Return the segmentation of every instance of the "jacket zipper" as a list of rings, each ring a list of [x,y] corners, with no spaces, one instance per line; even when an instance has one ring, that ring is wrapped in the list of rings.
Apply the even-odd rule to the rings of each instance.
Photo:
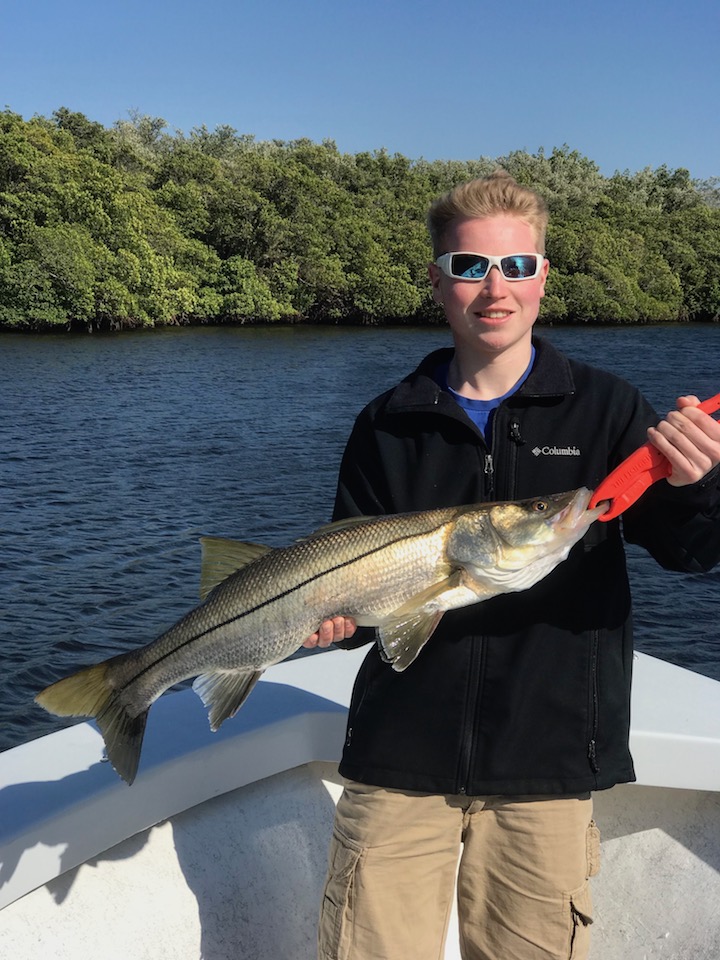
[[[520,426],[519,421],[515,418],[513,418],[510,423],[509,432],[509,438],[517,446],[515,447],[523,445],[525,441],[522,438],[520,431]]]
[[[598,670],[599,636],[599,631],[594,630],[592,634],[591,659],[590,663],[591,669],[591,718],[590,737],[588,745],[588,758],[592,772],[596,775],[601,771],[597,758],[597,736],[599,720],[599,693]]]
[[[477,721],[477,711],[480,689],[482,658],[486,642],[481,638],[481,643],[473,645],[468,673],[468,685],[467,708],[465,716],[461,755],[460,756],[458,787],[457,793],[461,795],[467,795],[474,758],[475,729]]]
[[[473,745],[476,739],[475,732],[477,707],[480,695],[482,664],[485,648],[485,642],[482,638],[480,643],[475,645],[471,655],[468,711],[466,715],[463,745],[461,756],[459,786],[458,793],[465,794],[468,788],[474,757]],[[508,440],[512,441],[510,448],[510,460],[507,473],[508,496],[513,497],[516,486],[517,450],[524,442],[520,433],[519,422],[514,415],[507,429]],[[495,474],[493,453],[488,451],[484,453],[483,468],[485,479],[485,493],[488,500],[493,500],[495,496]],[[492,447],[496,446],[495,438],[501,429],[502,405],[497,412]]]
[[[525,442],[520,433],[520,425],[516,415],[514,413],[508,428],[509,451],[508,462],[508,493],[509,499],[514,499],[516,495],[517,485],[518,450]]]
[[[488,452],[484,456],[483,470],[485,475],[486,492],[488,500],[492,500],[494,495],[494,463],[492,453]]]
[[[464,728],[459,767],[460,774],[458,780],[458,793],[463,795],[467,793],[468,785],[472,769],[475,738],[476,716],[481,684],[481,668],[485,645],[485,640],[481,637],[479,643],[473,645],[468,673],[468,704],[464,724]],[[495,475],[493,453],[487,449],[483,456],[483,471],[485,479],[485,495],[487,500],[493,500],[495,493]]]
[[[517,413],[508,411],[505,405],[501,404],[496,413],[492,442],[492,452],[486,454],[484,468],[489,499],[493,499],[496,495],[495,485],[494,454],[502,452],[503,480],[502,489],[498,492],[499,498],[511,500],[515,498],[517,486],[517,475],[518,449],[526,443],[520,432],[520,423]],[[506,439],[499,446],[497,438],[501,436]]]

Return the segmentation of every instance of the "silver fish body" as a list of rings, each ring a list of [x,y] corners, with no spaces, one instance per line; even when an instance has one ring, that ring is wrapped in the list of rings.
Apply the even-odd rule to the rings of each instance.
[[[120,775],[131,784],[136,774],[148,708],[163,691],[185,678],[196,677],[194,687],[208,708],[213,730],[241,706],[264,669],[292,654],[324,619],[337,615],[353,616],[359,625],[376,626],[380,654],[400,672],[416,658],[445,611],[532,586],[561,562],[605,507],[587,510],[591,492],[584,488],[568,493],[510,503],[482,504],[373,518],[357,518],[330,525],[287,547],[274,548],[213,538],[203,538],[202,603],[150,644],[90,667],[47,687],[35,698],[45,708],[60,715],[95,716],[105,739],[109,758]]]

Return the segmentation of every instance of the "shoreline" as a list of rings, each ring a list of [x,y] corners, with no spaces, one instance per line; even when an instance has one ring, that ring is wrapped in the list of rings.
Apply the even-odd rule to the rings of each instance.
[[[69,322],[65,324],[43,325],[0,325],[0,336],[10,334],[34,336],[103,336],[176,329],[271,328],[278,329],[296,327],[317,328],[328,327],[393,329],[397,328],[420,329],[440,329],[447,325],[443,316],[436,319],[413,317],[405,319],[390,319],[386,321],[370,321],[356,318],[319,320],[315,319],[285,319],[277,321],[243,319],[226,321],[208,320],[185,320],[167,323],[144,324],[128,321]],[[614,328],[672,326],[684,327],[699,326],[709,326],[720,322],[720,317],[706,319],[646,320],[627,321],[623,320],[587,320],[583,319],[545,320],[541,316],[536,323],[539,328]]]

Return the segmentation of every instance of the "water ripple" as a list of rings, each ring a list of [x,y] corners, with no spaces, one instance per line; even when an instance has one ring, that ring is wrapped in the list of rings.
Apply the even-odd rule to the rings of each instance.
[[[0,422],[0,490],[0,750],[68,724],[36,707],[32,698],[41,687],[76,668],[147,642],[197,603],[201,534],[215,534],[283,545],[325,521],[330,513],[340,455],[354,416],[365,402],[409,371],[426,352],[449,341],[444,330],[272,328],[256,329],[154,331],[103,337],[1,337],[0,342],[0,407],[6,414]],[[549,330],[546,335],[579,359],[598,360],[639,385],[660,409],[689,389],[706,396],[718,391],[715,359],[720,353],[720,326],[697,328],[589,329]],[[662,572],[647,557],[631,554],[629,561],[635,586],[638,646],[720,679],[717,620],[718,575],[688,578]],[[652,340],[652,364],[638,365]]]

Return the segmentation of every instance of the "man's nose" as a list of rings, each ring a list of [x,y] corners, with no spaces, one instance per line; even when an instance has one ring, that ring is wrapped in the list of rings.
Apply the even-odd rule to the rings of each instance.
[[[492,265],[482,284],[484,291],[494,292],[504,289],[505,279],[497,265]]]

